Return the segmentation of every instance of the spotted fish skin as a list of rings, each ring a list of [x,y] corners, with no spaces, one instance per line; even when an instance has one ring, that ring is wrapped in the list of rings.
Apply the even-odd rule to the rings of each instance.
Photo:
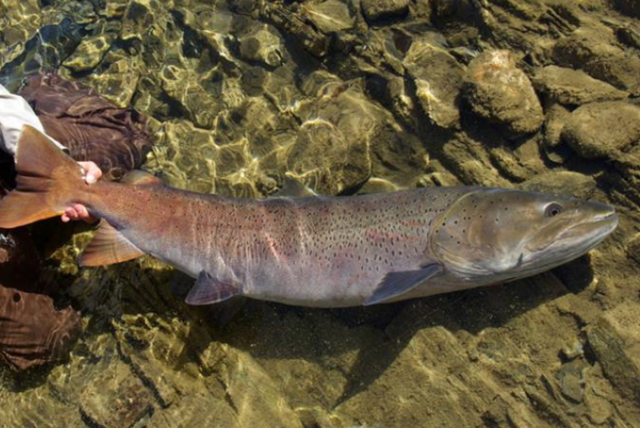
[[[114,188],[106,192],[96,186],[95,193],[102,195],[97,203],[88,205],[91,212],[118,226],[119,231],[137,247],[195,277],[202,271],[209,272],[222,282],[241,284],[243,296],[304,306],[331,307],[361,305],[367,300],[389,272],[414,270],[432,261],[428,243],[430,226],[434,218],[444,213],[449,204],[470,188],[417,190],[386,194],[345,197],[274,198],[263,200],[237,199],[181,191],[167,187],[151,188],[140,186],[121,187],[104,184]],[[126,201],[145,201],[144,204],[129,205]]]
[[[619,220],[613,208],[601,203],[509,189],[472,187],[428,188],[380,194],[343,197],[272,198],[263,200],[239,199],[195,193],[166,187],[150,175],[135,173],[125,178],[123,183],[101,182],[87,186],[76,164],[36,130],[32,128],[23,131],[17,154],[17,189],[0,202],[0,228],[16,227],[60,214],[73,203],[85,204],[90,213],[105,220],[81,258],[83,265],[94,266],[122,262],[148,253],[197,278],[195,286],[187,298],[187,303],[204,304],[219,302],[238,295],[301,306],[338,307],[384,303],[503,282],[537,274],[578,257],[590,250],[614,230]]]

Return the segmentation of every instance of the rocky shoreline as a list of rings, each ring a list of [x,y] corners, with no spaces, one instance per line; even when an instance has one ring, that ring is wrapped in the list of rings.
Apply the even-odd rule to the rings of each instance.
[[[477,185],[515,187],[592,198],[616,205],[622,217],[617,231],[588,256],[543,275],[511,284],[367,309],[310,310],[252,301],[241,307],[191,308],[181,302],[191,280],[148,258],[108,269],[79,269],[74,261],[90,232],[75,234],[71,243],[43,255],[59,280],[69,285],[64,294],[83,314],[84,333],[68,362],[21,375],[0,371],[1,420],[9,426],[64,426],[119,427],[164,426],[400,427],[413,426],[506,427],[640,427],[640,276],[640,3],[636,0],[489,0],[376,0],[236,1],[232,2],[129,0],[102,2],[10,0],[0,5],[0,83],[17,91],[23,78],[56,68],[63,77],[94,88],[120,108],[132,107],[148,117],[156,143],[145,165],[172,185],[202,192],[265,198],[281,187],[285,172],[322,194],[354,194],[420,186]]]

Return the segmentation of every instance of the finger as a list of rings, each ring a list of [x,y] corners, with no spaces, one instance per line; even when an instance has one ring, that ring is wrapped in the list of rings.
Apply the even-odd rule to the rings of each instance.
[[[89,218],[90,216],[85,206],[78,204],[73,205],[73,209],[77,215],[77,219],[84,219],[82,220]]]
[[[85,180],[88,184],[92,184],[98,181],[102,176],[102,172],[100,168],[93,162],[79,162],[80,166],[83,168],[84,172]]]
[[[67,208],[61,218],[64,223],[69,222],[69,221],[77,219],[77,214],[73,207],[69,207],[71,208]]]

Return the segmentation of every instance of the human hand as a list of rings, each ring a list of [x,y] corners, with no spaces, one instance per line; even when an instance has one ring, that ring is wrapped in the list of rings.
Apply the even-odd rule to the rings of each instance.
[[[85,206],[81,204],[74,204],[67,208],[61,218],[64,223],[74,220],[82,220],[88,223],[94,223],[97,219],[89,214]],[[102,170],[93,162],[78,162],[84,171],[84,179],[87,184],[92,184],[98,181],[102,176]]]

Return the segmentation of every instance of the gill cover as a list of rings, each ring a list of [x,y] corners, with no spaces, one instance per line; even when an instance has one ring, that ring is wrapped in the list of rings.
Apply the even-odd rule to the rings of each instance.
[[[444,214],[437,218],[431,231],[430,241],[433,254],[446,265],[452,267],[457,273],[470,279],[481,276],[495,275],[515,267],[522,262],[522,249],[528,237],[535,235],[538,228],[542,227],[539,209],[544,203],[532,197],[532,193],[506,189],[484,188],[476,188],[456,200]]]

